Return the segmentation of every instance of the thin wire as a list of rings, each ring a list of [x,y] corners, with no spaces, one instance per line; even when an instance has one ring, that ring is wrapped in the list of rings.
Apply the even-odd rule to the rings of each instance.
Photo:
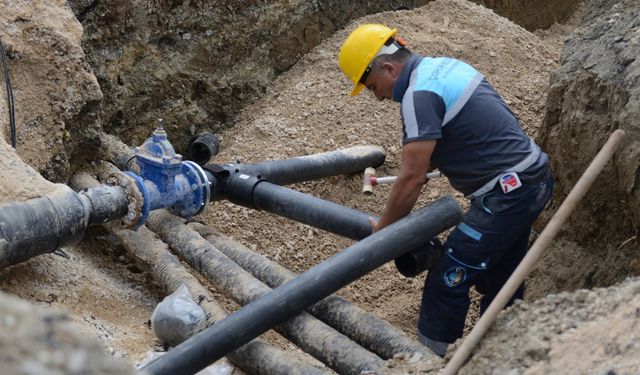
[[[9,110],[10,119],[11,139],[12,148],[16,149],[16,135],[15,114],[14,103],[11,83],[8,69],[8,65],[5,50],[1,41],[0,42],[0,61],[2,62],[4,78],[5,79],[7,95],[7,102]]]

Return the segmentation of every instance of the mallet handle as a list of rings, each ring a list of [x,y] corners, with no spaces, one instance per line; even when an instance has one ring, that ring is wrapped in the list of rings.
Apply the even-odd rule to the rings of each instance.
[[[372,177],[371,181],[373,186],[374,185],[385,184],[390,184],[395,182],[397,178],[397,176],[389,176],[387,177]],[[429,179],[443,176],[441,172],[436,170],[436,171],[431,172],[427,173],[426,177]]]

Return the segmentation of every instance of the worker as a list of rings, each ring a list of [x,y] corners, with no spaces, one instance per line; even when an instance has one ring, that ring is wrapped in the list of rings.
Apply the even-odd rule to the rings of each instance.
[[[470,303],[469,290],[473,286],[483,295],[480,308],[483,313],[526,253],[532,225],[552,195],[553,179],[548,163],[548,157],[520,127],[517,118],[482,74],[464,61],[447,57],[424,57],[411,52],[395,30],[380,24],[367,24],[359,27],[347,37],[339,54],[339,67],[354,85],[351,95],[356,95],[367,87],[380,101],[387,99],[399,102],[403,127],[403,141],[401,167],[379,221],[369,219],[374,233],[410,213],[427,181],[426,173],[437,168],[447,177],[450,184],[471,201],[462,221],[449,235],[443,246],[443,255],[429,272],[424,286],[418,322],[418,339],[440,356],[444,356],[449,345],[462,336],[465,320]],[[524,289],[522,284],[510,302],[523,297]]]

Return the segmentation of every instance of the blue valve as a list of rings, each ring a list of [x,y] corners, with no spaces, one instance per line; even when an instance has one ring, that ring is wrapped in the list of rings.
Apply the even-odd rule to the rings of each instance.
[[[207,207],[210,197],[210,183],[205,173],[199,165],[190,161],[182,161],[181,155],[176,153],[167,136],[161,119],[159,125],[148,139],[139,147],[135,148],[136,161],[140,168],[140,176],[132,172],[126,173],[134,179],[143,199],[138,217],[133,227],[139,227],[145,222],[150,211],[161,208],[165,208],[182,217],[187,218],[201,213]]]

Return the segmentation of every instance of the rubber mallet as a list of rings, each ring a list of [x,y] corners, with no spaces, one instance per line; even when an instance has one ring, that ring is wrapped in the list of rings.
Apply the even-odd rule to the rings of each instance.
[[[363,180],[363,185],[362,192],[368,195],[372,194],[374,186],[381,184],[390,184],[395,182],[398,176],[376,177],[376,172],[375,168],[370,167],[365,169]],[[429,179],[443,176],[440,171],[437,170],[432,172],[427,173],[426,177]]]

